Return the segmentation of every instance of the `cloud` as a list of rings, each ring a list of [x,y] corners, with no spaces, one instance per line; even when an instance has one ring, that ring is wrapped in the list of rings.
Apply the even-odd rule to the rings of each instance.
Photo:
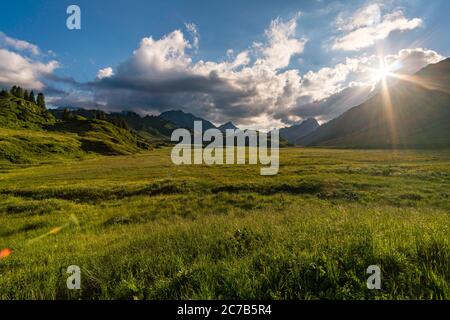
[[[300,103],[291,108],[282,110],[274,115],[275,117],[281,120],[281,122],[287,125],[291,125],[299,122],[304,119],[312,117],[321,122],[326,122],[340,115],[351,108],[361,104],[376,93],[370,86],[364,85],[360,85],[356,86],[350,86],[323,99],[306,103]]]
[[[364,27],[378,25],[381,21],[381,9],[380,4],[372,4],[362,8],[358,9],[352,16],[348,17],[344,14],[341,13],[336,19],[335,23],[339,30],[348,31],[352,31],[359,28]]]
[[[435,51],[421,48],[416,48],[414,49],[404,49],[400,50],[397,54],[388,55],[384,58],[386,66],[390,66],[391,72],[397,72],[400,70],[401,73],[407,74],[411,74],[415,73],[424,67],[429,64],[434,64],[440,62],[446,58]]]
[[[186,29],[189,33],[191,36],[193,40],[193,48],[198,49],[199,45],[199,38],[200,38],[197,26],[193,23],[186,23],[185,25]]]
[[[38,55],[40,54],[40,50],[37,46],[26,41],[21,40],[13,38],[8,36],[2,32],[0,32],[0,45],[17,51],[27,51],[33,54],[34,55]]]
[[[59,81],[53,72],[60,67],[59,63],[54,60],[46,61],[48,62],[40,61],[44,58],[39,47],[26,41],[13,38],[8,36],[4,33],[0,31],[0,87],[9,87],[13,85],[18,85],[27,88],[41,90],[47,87],[46,81]]]
[[[110,67],[106,67],[108,68],[100,69],[97,74],[97,79],[100,80],[104,78],[108,78],[113,76],[114,74],[113,69]]]
[[[322,121],[328,121],[363,101],[376,92],[377,78],[372,70],[379,68],[379,57],[375,55],[363,55],[346,59],[340,63],[301,74],[298,69],[290,68],[292,58],[303,53],[306,40],[296,35],[296,18],[286,21],[275,18],[265,32],[265,41],[254,43],[247,49],[242,51],[227,50],[225,60],[219,61],[194,60],[193,55],[196,51],[192,42],[178,29],[158,39],[144,37],[130,57],[114,68],[110,67],[99,70],[96,79],[88,83],[76,85],[74,91],[53,99],[52,103],[57,106],[74,106],[98,108],[108,111],[132,110],[144,114],[155,114],[172,109],[182,109],[220,124],[232,120],[243,128],[267,129],[295,123],[303,118],[312,116]],[[385,58],[387,65],[395,64],[395,72],[412,73],[426,65],[441,60],[442,56],[433,51],[418,48],[402,50]],[[355,19],[354,26],[360,26],[364,20]],[[363,14],[373,15],[373,8]]]
[[[200,60],[194,63],[191,56],[195,43],[195,36],[191,43],[180,30],[176,30],[159,39],[148,37],[142,39],[138,47],[129,58],[114,69],[106,68],[99,71],[96,80],[86,85],[93,91],[94,102],[103,101],[111,111],[127,108],[153,113],[175,108],[181,108],[208,118],[219,123],[227,119],[239,119],[240,123],[250,123],[276,107],[276,103],[293,103],[291,93],[297,91],[301,79],[297,70],[278,71],[289,66],[292,57],[303,52],[305,40],[296,38],[296,18],[286,21],[276,18],[265,32],[266,40],[260,47],[239,52],[227,51],[228,59],[220,62]],[[193,24],[186,28],[191,32],[195,31],[198,38],[197,29]]]
[[[5,49],[0,49],[0,86],[4,86],[19,85],[26,88],[41,90],[46,86],[43,81],[46,77],[50,77],[52,74],[59,66],[58,61],[51,61],[47,63],[42,62],[30,59],[19,54]]]
[[[373,71],[379,68],[379,57],[374,55],[351,58],[347,58],[345,63],[338,64],[332,68],[323,68],[315,72],[309,72],[303,77],[302,88],[302,98],[298,99],[298,104],[285,110],[281,110],[276,116],[285,123],[293,123],[307,117],[314,117],[321,121],[328,121],[338,116],[349,109],[360,104],[370,97],[378,92],[378,80]],[[434,51],[421,48],[413,49],[402,49],[398,53],[385,56],[384,63],[394,73],[411,75],[430,64],[436,63],[446,58]]]
[[[420,27],[423,23],[422,19],[418,18],[409,19],[405,17],[402,10],[397,10],[381,16],[381,7],[377,4],[373,4],[359,10],[352,16],[347,18],[339,16],[336,22],[338,29],[345,32],[345,34],[337,38],[332,46],[333,50],[357,51],[374,45],[376,41],[386,39],[393,31],[403,31],[412,30]]]
[[[170,79],[178,78],[182,76],[186,76],[189,72],[188,70],[191,63],[191,58],[186,54],[186,50],[191,46],[180,30],[176,30],[156,41],[151,37],[146,37],[141,40],[139,48],[133,52],[133,56],[125,62],[120,65],[117,71],[117,77],[127,77],[131,76],[144,81],[157,79],[163,81]]]
[[[298,16],[284,23],[280,18],[278,18],[272,21],[270,27],[265,32],[268,41],[268,45],[262,47],[259,43],[254,46],[263,53],[263,57],[255,63],[257,64],[264,64],[273,69],[279,69],[287,67],[290,63],[291,57],[302,53],[307,40],[305,39],[299,39],[295,37],[296,33],[297,23]]]

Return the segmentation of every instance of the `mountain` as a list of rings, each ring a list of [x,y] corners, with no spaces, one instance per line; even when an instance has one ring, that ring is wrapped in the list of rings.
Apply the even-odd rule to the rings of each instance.
[[[299,139],[307,135],[315,130],[320,126],[316,119],[314,118],[307,118],[309,119],[305,120],[299,124],[289,127],[280,129],[280,137],[284,138],[290,142],[295,144]]]
[[[225,131],[228,129],[233,130],[237,130],[240,128],[236,127],[231,121],[229,122],[228,122],[218,127],[219,130],[224,132]]]
[[[326,146],[364,148],[450,148],[450,58],[436,64],[430,65],[412,76],[403,76],[398,83],[377,94],[362,104],[349,110],[337,118],[323,125],[313,132],[297,141],[297,144],[305,146]]]
[[[71,133],[76,134],[77,138],[81,144],[80,148],[86,152],[91,152],[106,155],[119,155],[136,153],[141,150],[149,149],[149,142],[132,130],[121,127],[109,121],[98,119],[85,119],[78,117],[71,118],[60,121],[51,126],[46,127],[46,130],[50,132]]]
[[[160,114],[159,118],[169,121],[174,124],[178,127],[193,130],[194,128],[194,121],[202,121],[202,127],[203,131],[216,127],[212,123],[204,119],[197,117],[190,113],[186,113],[180,110],[174,111],[167,111]]]
[[[150,141],[163,143],[161,142],[169,141],[172,133],[177,127],[176,125],[169,121],[161,117],[157,116],[152,116],[148,115],[143,117],[134,112],[128,111],[117,113],[112,113],[108,115],[108,118],[113,119],[123,120],[129,127],[139,133],[143,137]]]
[[[137,135],[135,131],[126,128],[123,124],[105,119],[88,119],[80,115],[75,115],[70,111],[62,111],[60,120],[56,117],[43,106],[39,106],[35,103],[3,91],[0,95],[0,164],[4,161],[8,163],[30,163],[38,161],[65,158],[76,158],[91,153],[110,155],[132,154],[149,148],[148,141]]]
[[[34,103],[14,96],[8,93],[3,96],[0,96],[0,127],[4,128],[17,129],[23,128],[28,129],[39,129],[44,126],[54,124],[56,120],[53,115],[48,112],[47,109],[40,107]]]
[[[177,126],[168,121],[156,116],[148,116],[142,117],[138,114],[131,111],[127,111],[108,113],[98,110],[82,109],[80,108],[76,109],[61,108],[49,110],[58,119],[63,120],[65,113],[69,113],[72,116],[93,120],[91,119],[100,119],[111,122],[122,127],[136,131],[141,137],[153,143],[159,144],[163,144],[170,140],[171,132],[178,127]]]

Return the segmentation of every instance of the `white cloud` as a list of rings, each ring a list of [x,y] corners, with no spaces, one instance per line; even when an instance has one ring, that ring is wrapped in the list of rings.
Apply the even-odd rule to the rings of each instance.
[[[46,87],[44,79],[53,77],[53,72],[59,67],[59,63],[54,60],[46,62],[40,61],[43,57],[39,47],[26,41],[13,38],[8,36],[0,31],[0,86],[8,87],[14,85],[18,85],[27,88],[41,90]]]
[[[381,9],[380,4],[375,3],[359,9],[350,17],[345,16],[347,15],[340,14],[336,20],[335,23],[339,30],[350,31],[354,30],[358,28],[377,25],[381,22]]]
[[[418,18],[409,19],[405,17],[403,11],[399,10],[381,16],[380,5],[374,4],[357,11],[352,17],[348,18],[339,17],[336,22],[339,29],[347,32],[343,36],[336,38],[332,47],[335,50],[357,51],[374,45],[379,40],[385,39],[394,31],[403,31],[412,30],[420,27],[423,23],[422,19]]]
[[[446,58],[435,51],[421,48],[416,48],[414,49],[406,49],[400,50],[397,54],[387,55],[384,60],[386,65],[392,69],[392,72],[398,72],[398,70],[405,74],[411,74],[415,73],[427,65],[437,63],[445,59]]]
[[[301,78],[297,70],[287,70],[282,72],[278,70],[288,67],[293,56],[302,53],[306,40],[296,38],[296,18],[284,22],[281,18],[274,20],[265,32],[267,41],[257,48],[236,52],[232,50],[227,50],[227,60],[218,62],[201,60],[194,63],[189,50],[194,47],[178,29],[159,39],[144,38],[128,60],[119,65],[114,74],[109,70],[103,69],[97,78],[98,82],[93,84],[96,100],[109,102],[110,108],[121,108],[125,106],[135,109],[155,109],[159,111],[181,107],[220,123],[226,119],[239,118],[239,122],[265,126],[269,125],[268,117],[262,117],[267,113],[273,113],[279,103],[291,105],[295,103],[295,96],[301,87]],[[265,123],[259,123],[265,118]],[[195,30],[192,26],[187,29]]]
[[[193,23],[186,23],[185,26],[187,30],[191,36],[193,40],[193,45],[192,43],[193,48],[198,49],[199,45],[199,38],[200,38],[197,26]]]
[[[104,78],[108,78],[113,76],[114,74],[113,69],[110,67],[106,67],[108,68],[100,69],[97,74],[97,79],[100,80]]]
[[[379,80],[373,70],[379,69],[379,57],[375,55],[347,58],[345,62],[337,65],[331,68],[327,67],[321,69],[316,72],[308,72],[303,77],[301,98],[298,99],[298,104],[292,108],[286,110],[280,115],[287,118],[297,116],[301,118],[306,117],[315,117],[323,121],[327,121],[341,114],[350,108],[355,106],[363,102],[371,95],[377,92],[375,90]],[[384,64],[394,73],[411,75],[430,64],[436,63],[446,58],[432,50],[428,50],[421,48],[415,48],[413,49],[404,49],[395,54],[388,55],[384,57]],[[392,81],[400,81],[393,77]]]
[[[307,40],[305,39],[299,39],[295,37],[296,35],[297,22],[298,16],[284,23],[280,18],[278,18],[272,21],[270,27],[265,32],[269,45],[263,46],[257,43],[253,46],[262,52],[263,57],[255,63],[260,64],[264,64],[273,69],[281,69],[289,66],[291,57],[302,53]]]
[[[4,49],[0,49],[0,85],[4,86],[19,85],[26,88],[30,88],[40,90],[45,87],[45,86],[41,79],[52,74],[59,66],[58,61],[52,61],[45,63],[27,58],[17,53]]]
[[[379,58],[374,55],[349,58],[338,64],[302,74],[296,69],[289,68],[291,58],[303,52],[305,40],[296,36],[296,20],[283,21],[276,18],[265,32],[266,40],[242,51],[227,50],[225,61],[194,61],[191,55],[195,53],[194,46],[181,31],[176,30],[159,39],[148,37],[142,39],[138,47],[130,57],[113,70],[109,67],[99,71],[96,81],[86,85],[90,90],[88,94],[92,99],[92,105],[99,103],[107,110],[120,110],[126,108],[141,112],[155,114],[169,109],[180,108],[217,123],[222,123],[232,120],[243,128],[250,127],[264,129],[291,123],[305,117],[314,116],[321,120],[326,121],[362,101],[372,92],[377,80],[372,71],[379,67]],[[399,63],[396,72],[414,72],[409,66],[420,68],[441,58],[436,52],[422,49],[406,49],[386,57],[386,64]],[[353,25],[361,26],[363,20],[356,19]],[[65,105],[71,97],[67,96],[63,101]],[[376,10],[372,9],[364,13],[369,15]],[[83,106],[89,102],[82,101]]]
[[[191,46],[180,30],[176,30],[156,41],[151,37],[142,38],[139,48],[133,52],[133,56],[119,67],[117,71],[118,74],[130,75],[148,80],[166,80],[184,75],[191,64],[191,58],[186,54],[186,50]]]
[[[9,37],[5,34],[2,32],[0,32],[0,45],[19,51],[28,51],[33,54],[35,55],[39,55],[40,54],[40,50],[37,46],[26,41],[21,40]]]

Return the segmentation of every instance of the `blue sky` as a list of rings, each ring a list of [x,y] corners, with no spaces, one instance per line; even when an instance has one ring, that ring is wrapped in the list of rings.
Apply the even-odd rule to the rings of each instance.
[[[23,84],[47,92],[50,103],[56,106],[71,105],[99,107],[108,110],[130,109],[138,112],[155,114],[168,109],[183,109],[209,118],[217,123],[232,120],[243,126],[265,127],[287,125],[310,116],[325,122],[367,97],[373,89],[378,75],[366,73],[378,65],[380,56],[391,62],[402,61],[402,67],[394,71],[407,73],[450,55],[449,18],[450,2],[445,0],[329,1],[322,0],[246,1],[155,1],[133,0],[59,1],[19,0],[6,4],[0,12],[0,50],[4,50],[3,69],[0,61],[0,85]],[[71,3],[81,7],[82,30],[66,29],[66,9]],[[30,74],[20,74],[11,67],[22,63],[34,71]],[[10,58],[20,62],[6,64]],[[37,48],[38,54],[29,48]]]

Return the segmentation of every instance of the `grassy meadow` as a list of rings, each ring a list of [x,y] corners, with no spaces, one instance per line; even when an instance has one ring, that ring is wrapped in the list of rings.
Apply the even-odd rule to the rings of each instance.
[[[450,299],[450,151],[397,151],[284,148],[280,150],[280,170],[277,176],[260,176],[260,165],[176,166],[171,163],[169,147],[136,154],[110,157],[90,155],[52,162],[15,165],[0,161],[0,249],[11,248],[12,254],[0,260],[0,299],[333,299]],[[370,265],[379,265],[382,271],[381,290],[368,290],[366,269]],[[79,265],[82,273],[81,290],[68,290],[66,268],[71,265]]]

